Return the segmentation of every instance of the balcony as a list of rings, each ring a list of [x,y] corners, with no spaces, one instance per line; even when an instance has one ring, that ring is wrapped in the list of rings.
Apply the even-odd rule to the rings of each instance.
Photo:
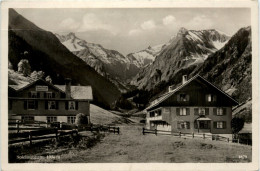
[[[151,121],[158,120],[162,120],[162,115],[158,116],[157,116],[146,118],[149,119]]]

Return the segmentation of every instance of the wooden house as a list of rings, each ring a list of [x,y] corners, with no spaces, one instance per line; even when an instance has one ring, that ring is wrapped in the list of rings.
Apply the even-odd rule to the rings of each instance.
[[[176,88],[169,86],[169,91],[152,102],[150,106],[146,108],[146,127],[149,129],[165,130],[167,131],[189,133],[201,133],[224,134],[231,134],[232,106],[238,105],[238,102],[232,98],[227,94],[217,87],[203,78],[199,75],[197,75],[187,81],[187,76],[183,76],[182,84]]]
[[[9,119],[14,119],[26,121],[42,121],[50,123],[53,122],[64,122],[73,124],[75,123],[76,115],[79,113],[87,114],[89,123],[90,123],[90,101],[93,99],[92,94],[92,88],[89,86],[71,86],[71,79],[66,79],[66,85],[54,85],[41,79],[24,86],[9,85],[8,92],[8,101],[9,105],[8,109],[9,115]]]

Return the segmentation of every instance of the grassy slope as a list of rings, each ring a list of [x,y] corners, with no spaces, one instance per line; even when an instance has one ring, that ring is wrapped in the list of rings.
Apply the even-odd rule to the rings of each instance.
[[[79,150],[75,149],[65,154],[61,154],[61,160],[55,162],[66,162],[101,163],[125,163],[157,162],[163,163],[168,162],[176,163],[199,162],[213,163],[232,162],[250,162],[252,158],[251,155],[252,147],[238,144],[229,144],[226,142],[221,142],[199,139],[186,139],[168,136],[142,135],[142,128],[137,126],[120,126],[121,134],[119,135],[115,134],[107,134],[103,141],[90,149],[83,149]],[[247,159],[239,159],[238,155],[247,155]],[[50,160],[47,162],[54,162]]]
[[[114,122],[115,122],[120,119],[120,116],[114,114],[95,105],[91,104],[90,103],[90,107],[91,123],[98,124],[110,124]]]

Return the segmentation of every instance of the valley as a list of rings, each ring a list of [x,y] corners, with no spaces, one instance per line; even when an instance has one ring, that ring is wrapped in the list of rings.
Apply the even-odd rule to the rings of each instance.
[[[64,78],[72,78],[72,84],[77,85],[91,85],[94,93],[94,100],[92,103],[105,109],[110,109],[119,111],[124,113],[128,113],[132,111],[139,112],[149,105],[153,100],[167,92],[169,86],[175,87],[179,87],[183,74],[191,78],[198,74],[214,84],[234,98],[241,104],[252,98],[252,89],[246,87],[252,87],[252,67],[251,27],[245,27],[238,30],[235,34],[231,36],[215,29],[199,30],[190,30],[183,27],[165,43],[160,44],[148,47],[142,50],[123,55],[119,51],[109,49],[99,44],[90,42],[77,36],[77,33],[71,32],[66,34],[54,33],[44,30],[40,28],[16,12],[12,8],[9,12],[10,15],[9,22],[9,85],[22,85],[27,84],[33,80],[30,75],[24,76],[18,73],[18,63],[23,59],[28,60],[32,72],[38,73],[42,71],[44,74],[43,78],[51,77],[53,84],[63,84]],[[245,109],[249,109],[248,104]]]

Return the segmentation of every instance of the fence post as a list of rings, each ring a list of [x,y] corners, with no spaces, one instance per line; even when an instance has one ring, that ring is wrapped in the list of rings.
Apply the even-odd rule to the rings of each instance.
[[[29,135],[30,147],[32,144],[32,132],[30,131]]]
[[[155,129],[155,134],[157,137],[157,129]]]
[[[16,120],[17,124],[16,125],[17,129],[17,133],[19,133],[19,120]]]
[[[143,135],[145,135],[145,128],[143,126]]]
[[[113,127],[114,135],[115,133],[115,127]]]
[[[229,142],[229,138],[227,138],[228,144]]]
[[[218,135],[216,135],[215,138],[216,142],[218,139]]]
[[[192,132],[192,138],[194,138],[194,132]]]
[[[181,132],[179,132],[179,137],[181,137]]]
[[[58,140],[58,129],[55,129],[56,141]]]
[[[203,139],[205,139],[205,133],[203,133]]]
[[[118,135],[120,132],[120,128],[118,126]]]

